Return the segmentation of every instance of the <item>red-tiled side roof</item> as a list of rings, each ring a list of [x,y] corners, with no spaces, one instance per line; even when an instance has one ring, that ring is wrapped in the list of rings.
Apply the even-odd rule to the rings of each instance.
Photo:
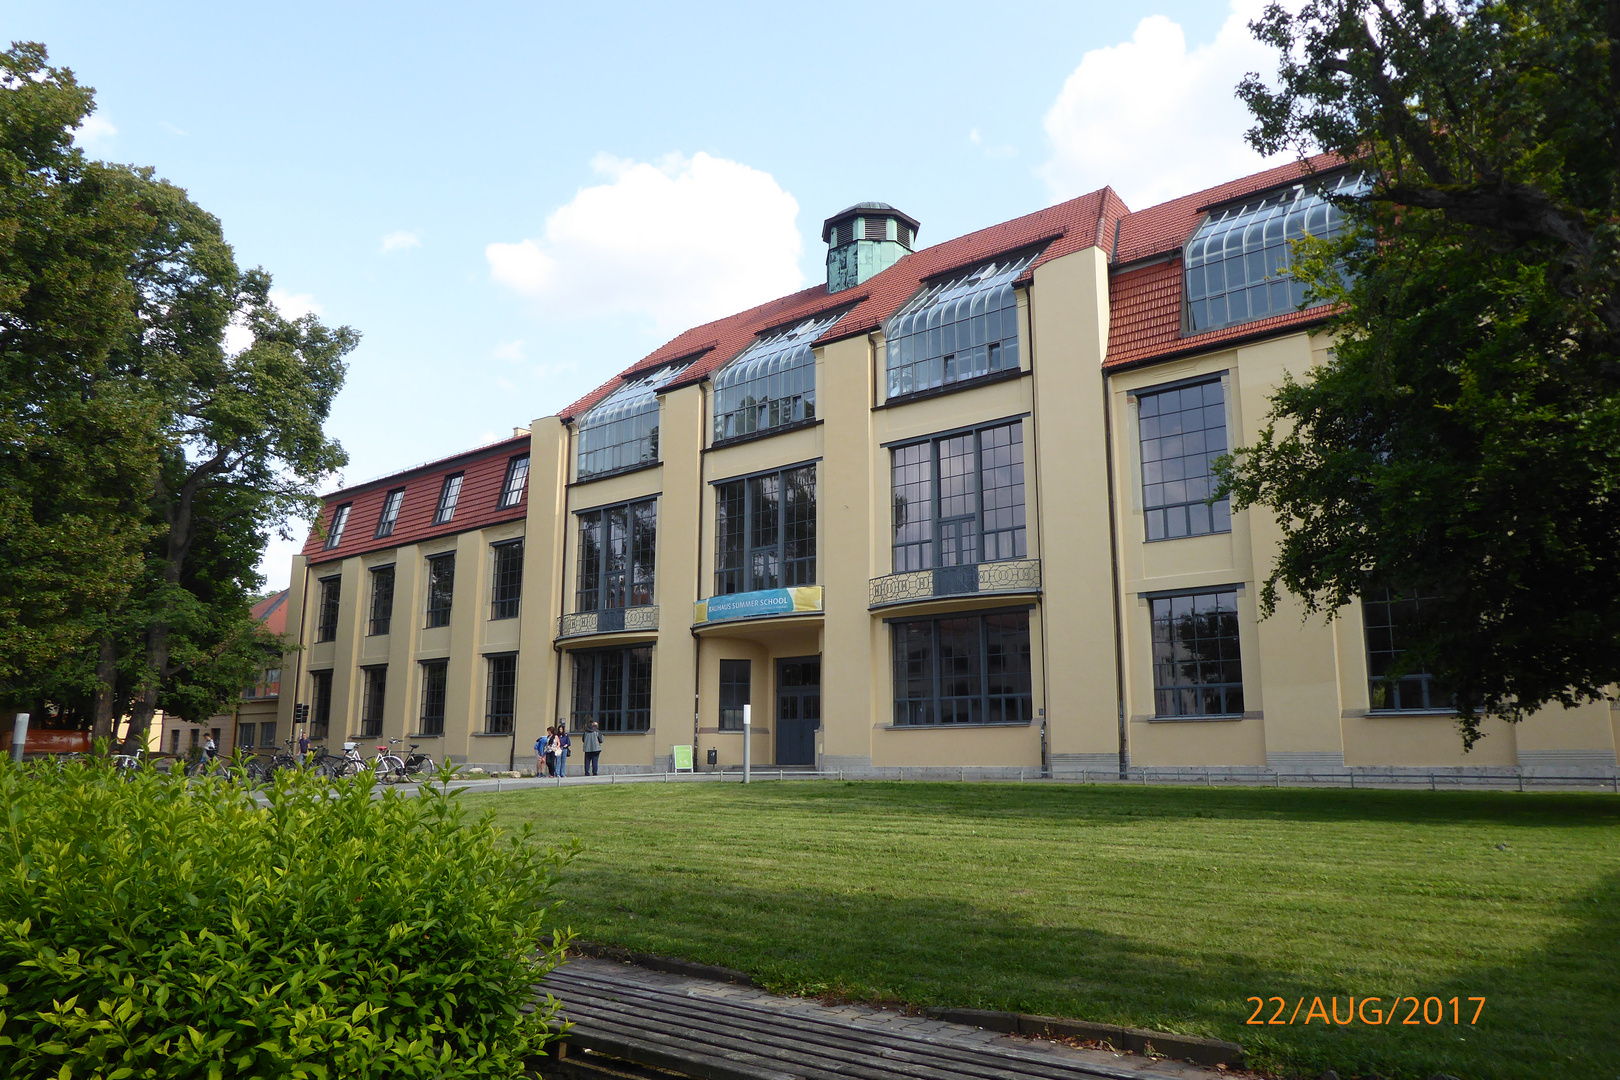
[[[382,550],[525,517],[527,508],[527,490],[514,506],[500,508],[498,504],[509,458],[529,450],[530,436],[526,434],[325,496],[321,520],[323,533],[329,528],[336,508],[346,503],[352,506],[341,542],[334,550],[323,549],[324,540],[312,529],[302,551],[311,566],[377,550]],[[445,476],[458,472],[465,473],[455,512],[450,522],[435,526],[433,519]],[[404,486],[405,494],[394,528],[389,537],[374,537],[388,491]]]
[[[1325,154],[1279,166],[1128,214],[1121,221],[1111,260],[1117,265],[1180,249],[1202,217],[1204,208],[1227,202],[1283,185],[1304,176],[1335,168],[1343,162],[1338,156]]]
[[[1046,209],[914,252],[855,288],[829,295],[822,283],[733,316],[688,330],[558,414],[566,421],[573,420],[619,386],[625,378],[693,355],[692,364],[670,386],[687,385],[707,376],[739,354],[762,331],[845,306],[852,307],[820,340],[826,343],[877,329],[930,278],[1044,241],[1050,243],[1035,265],[1092,246],[1109,246],[1116,222],[1129,211],[1119,196],[1108,187]]]
[[[283,634],[286,628],[287,606],[286,602],[291,590],[285,589],[259,601],[250,609],[254,619],[264,624],[266,629],[277,635]]]

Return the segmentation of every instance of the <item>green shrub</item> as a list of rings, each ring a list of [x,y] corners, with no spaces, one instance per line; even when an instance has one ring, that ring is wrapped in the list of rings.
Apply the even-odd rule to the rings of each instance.
[[[146,771],[126,782],[95,761],[39,770],[0,762],[0,804],[7,814],[0,840],[0,1076],[64,1078],[383,1077],[514,1077],[547,1040],[554,1005],[529,1009],[535,982],[561,958],[550,942],[555,874],[572,852],[542,851],[528,833],[502,833],[485,818],[470,822],[456,795],[438,786],[414,798],[384,790],[378,799],[365,777],[333,788],[295,770],[255,796],[236,783]]]

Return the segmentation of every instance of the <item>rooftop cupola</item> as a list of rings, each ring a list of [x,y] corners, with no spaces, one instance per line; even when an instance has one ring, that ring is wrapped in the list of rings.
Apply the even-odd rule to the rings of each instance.
[[[908,215],[882,202],[862,202],[845,209],[824,221],[822,238],[829,246],[827,258],[827,288],[829,293],[835,293],[858,285],[891,266],[912,250],[919,223]]]

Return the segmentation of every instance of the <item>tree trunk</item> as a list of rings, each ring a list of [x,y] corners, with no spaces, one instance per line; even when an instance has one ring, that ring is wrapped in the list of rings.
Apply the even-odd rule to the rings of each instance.
[[[117,650],[113,635],[109,632],[104,632],[101,638],[95,676],[99,684],[95,697],[92,731],[92,745],[98,740],[107,740],[110,747],[114,733],[114,705],[116,696]]]

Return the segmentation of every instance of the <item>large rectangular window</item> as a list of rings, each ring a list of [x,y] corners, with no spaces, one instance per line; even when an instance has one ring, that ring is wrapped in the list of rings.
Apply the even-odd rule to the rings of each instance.
[[[1374,711],[1449,710],[1454,708],[1453,695],[1442,679],[1421,667],[1402,662],[1416,635],[1425,625],[1438,598],[1421,590],[1402,590],[1381,587],[1370,590],[1362,599],[1368,662],[1370,708]]]
[[[891,453],[893,568],[895,573],[1020,558],[1027,555],[1025,520],[1022,422],[1017,421],[894,448]]]
[[[394,530],[402,504],[405,488],[398,488],[388,492],[382,509],[380,513],[374,537],[381,539],[390,536]]]
[[[492,734],[510,734],[513,730],[515,707],[516,673],[517,654],[507,654],[487,657],[488,671],[485,732]]]
[[[816,466],[810,465],[717,484],[715,595],[816,584],[817,577],[816,558]]]
[[[492,594],[491,619],[517,618],[520,608],[524,555],[524,545],[522,539],[493,545]]]
[[[324,642],[336,640],[341,596],[341,577],[334,576],[319,580],[320,600],[315,641]]]
[[[722,659],[720,663],[719,706],[719,730],[724,731],[743,731],[743,705],[751,703],[751,661],[744,659]]]
[[[257,725],[253,723],[239,723],[238,727],[236,747],[246,750],[255,748],[255,740],[257,733]]]
[[[450,619],[452,604],[455,569],[455,554],[451,552],[428,557],[426,628],[448,626]]]
[[[652,673],[652,649],[649,645],[632,648],[574,653],[573,730],[584,730],[594,719],[605,733],[644,732],[650,728]]]
[[[1244,709],[1236,589],[1150,598],[1152,632],[1155,715],[1161,717],[1238,716]]]
[[[352,507],[352,504],[343,504],[336,509],[332,520],[324,547],[327,550],[337,548],[341,542]]]
[[[361,724],[360,734],[364,737],[376,737],[382,734],[384,704],[386,694],[387,666],[375,666],[362,669],[364,679],[360,720]]]
[[[318,740],[328,738],[331,714],[333,675],[332,670],[311,671],[311,703],[309,733],[310,738]]]
[[[421,661],[421,702],[419,726],[421,735],[442,735],[444,731],[447,693],[447,660]]]
[[[578,514],[580,534],[576,611],[585,612],[653,604],[654,600],[657,516],[656,499],[590,510]]]
[[[373,636],[390,634],[395,581],[395,566],[389,565],[371,569],[372,586],[369,625],[369,634]]]
[[[895,398],[1019,367],[1017,301],[1013,284],[1040,254],[1038,250],[1011,254],[927,285],[897,311],[885,326],[887,382],[887,398]]]
[[[1032,718],[1032,666],[1028,611],[962,615],[893,623],[894,693],[894,723],[899,726],[999,723],[1029,723]]]
[[[1220,380],[1137,395],[1139,420],[1146,537],[1150,541],[1231,531],[1229,500],[1223,498],[1211,505],[1207,501],[1215,486],[1210,463],[1227,450],[1224,390]]]
[[[452,520],[458,502],[464,476],[461,472],[445,477],[433,521],[435,525],[447,523]]]

